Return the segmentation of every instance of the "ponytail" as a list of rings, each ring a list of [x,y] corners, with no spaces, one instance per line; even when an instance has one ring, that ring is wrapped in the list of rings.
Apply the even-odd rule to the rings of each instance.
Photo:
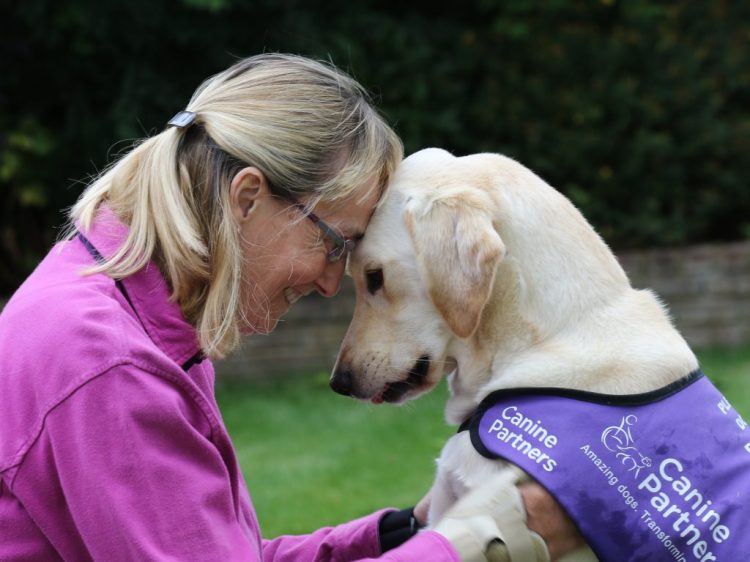
[[[266,54],[246,59],[201,84],[186,108],[197,116],[189,126],[168,129],[141,142],[89,185],[70,212],[70,224],[77,222],[85,229],[90,229],[100,208],[105,204],[129,229],[127,237],[115,254],[83,273],[104,273],[114,278],[128,277],[154,260],[170,286],[172,299],[180,305],[186,320],[196,328],[201,349],[210,357],[221,358],[239,343],[241,323],[248,303],[242,302],[243,260],[238,232],[229,205],[229,186],[240,168],[250,165],[260,168],[277,191],[308,196],[310,201],[343,201],[354,194],[367,198],[360,188],[376,175],[380,180],[374,189],[382,189],[403,155],[400,140],[371,105],[367,94],[356,81],[327,64],[291,55]]]

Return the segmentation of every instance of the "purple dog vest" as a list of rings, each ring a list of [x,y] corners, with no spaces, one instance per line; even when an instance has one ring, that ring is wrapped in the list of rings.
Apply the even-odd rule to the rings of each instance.
[[[750,430],[739,414],[699,370],[666,388],[644,394],[615,396],[563,389],[530,388],[499,390],[488,396],[462,428],[469,427],[472,443],[479,453],[491,459],[502,458],[516,464],[545,486],[567,511],[602,562],[647,561],[708,562],[736,562],[750,559]]]

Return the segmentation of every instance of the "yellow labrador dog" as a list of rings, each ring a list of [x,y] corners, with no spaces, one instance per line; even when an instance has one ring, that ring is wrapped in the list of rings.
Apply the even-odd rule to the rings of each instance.
[[[350,261],[350,273],[356,283],[356,310],[340,351],[330,383],[336,392],[377,403],[402,403],[432,389],[447,373],[450,393],[445,415],[450,424],[460,424],[470,418],[482,400],[496,390],[520,387],[561,387],[611,395],[643,393],[667,386],[699,368],[695,355],[671,323],[665,308],[651,291],[633,289],[614,255],[571,202],[524,166],[502,155],[484,154],[456,157],[441,149],[425,149],[405,159]],[[455,501],[505,463],[477,454],[467,431],[458,433],[447,442],[439,459],[428,520],[434,523]]]

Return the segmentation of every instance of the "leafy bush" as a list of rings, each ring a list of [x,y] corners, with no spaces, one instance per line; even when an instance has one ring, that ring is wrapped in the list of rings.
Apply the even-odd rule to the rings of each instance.
[[[0,294],[11,292],[53,241],[62,218],[60,210],[73,202],[87,180],[133,140],[158,130],[187,100],[201,80],[244,56],[264,51],[289,51],[329,59],[354,75],[377,95],[378,104],[403,137],[408,152],[427,146],[441,146],[458,154],[497,150],[519,159],[569,196],[616,249],[738,239],[750,236],[750,158],[750,4],[738,2],[565,1],[561,0],[496,2],[481,0],[456,8],[419,0],[407,3],[370,0],[357,3],[330,0],[324,3],[226,0],[137,0],[104,2],[28,0],[16,3],[0,47],[4,69],[0,76]]]

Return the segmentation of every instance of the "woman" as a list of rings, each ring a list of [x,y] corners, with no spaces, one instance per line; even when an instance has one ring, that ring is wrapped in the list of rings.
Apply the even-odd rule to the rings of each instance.
[[[263,55],[244,60],[204,83],[165,131],[139,144],[91,184],[71,211],[71,234],[54,248],[6,305],[0,324],[0,560],[238,560],[253,561],[356,560],[380,557],[385,560],[471,560],[473,555],[464,543],[476,539],[470,518],[489,509],[474,497],[452,521],[400,544],[415,531],[407,515],[390,510],[306,536],[262,541],[255,514],[213,394],[214,373],[209,359],[220,358],[237,346],[241,334],[268,333],[295,300],[315,290],[329,298],[337,292],[348,254],[361,236],[402,151],[400,141],[369,104],[365,93],[355,81],[331,67],[295,56]],[[544,499],[530,512],[531,523],[548,513],[549,502],[533,488],[530,496]],[[547,536],[565,531],[557,519]]]

